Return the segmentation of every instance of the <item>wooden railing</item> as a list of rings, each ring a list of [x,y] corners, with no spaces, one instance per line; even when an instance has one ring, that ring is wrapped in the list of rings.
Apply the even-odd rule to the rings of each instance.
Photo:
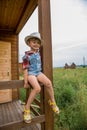
[[[42,125],[42,129],[44,130],[43,123],[45,122],[44,107],[43,109],[44,105],[42,104],[44,104],[42,96],[43,96],[43,88],[42,86],[42,90],[40,94],[40,100],[36,99],[35,99],[33,103],[35,103],[31,105],[31,110],[34,115],[33,116],[32,122],[29,124],[24,123],[23,120],[23,108],[20,103],[18,99],[18,103],[17,101],[7,102],[9,103],[0,104],[0,111],[3,113],[0,113],[1,114],[0,117],[0,130],[9,130],[14,128],[15,129],[22,128],[22,127],[38,123],[41,123]],[[17,88],[19,89],[23,87],[24,81],[22,80],[13,80],[9,81],[0,81],[0,90],[9,89],[13,89]],[[15,115],[15,111],[17,112]],[[2,117],[2,115],[4,116],[6,117]],[[9,118],[8,120],[8,116],[9,114]],[[3,119],[7,119],[6,121]],[[14,104],[14,108],[13,106]],[[5,114],[4,112],[5,110]],[[17,114],[18,112],[18,116]],[[10,119],[11,118],[13,119]]]

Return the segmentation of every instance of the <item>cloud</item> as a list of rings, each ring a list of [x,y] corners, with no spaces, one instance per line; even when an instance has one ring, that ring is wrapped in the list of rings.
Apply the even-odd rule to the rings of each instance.
[[[53,4],[52,6],[56,9],[54,10],[53,8],[52,17],[52,25],[53,39],[52,37],[54,43],[59,42],[69,42],[79,40],[85,40],[83,39],[87,37],[87,25],[86,27],[87,21],[85,20],[85,16],[83,14],[83,9],[84,5],[83,7],[81,3],[79,0],[65,0],[67,1],[63,0],[58,0],[57,8],[54,7],[54,4],[56,4],[56,0],[54,0]],[[55,12],[58,12],[58,14],[55,14]]]
[[[87,41],[75,41],[77,42],[73,41],[71,42],[67,43],[69,42],[65,43],[59,43],[62,45],[58,47],[59,46],[56,44],[54,45],[58,46],[53,48],[55,48],[55,53],[57,50],[60,51],[64,50],[73,49],[79,47],[83,48],[81,47],[86,46],[87,46]]]

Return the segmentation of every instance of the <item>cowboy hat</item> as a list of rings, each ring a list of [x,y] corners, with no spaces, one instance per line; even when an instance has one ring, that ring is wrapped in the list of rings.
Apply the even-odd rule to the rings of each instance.
[[[25,42],[28,46],[28,42],[31,38],[35,38],[39,39],[39,40],[41,44],[41,37],[39,32],[35,32],[25,37]]]

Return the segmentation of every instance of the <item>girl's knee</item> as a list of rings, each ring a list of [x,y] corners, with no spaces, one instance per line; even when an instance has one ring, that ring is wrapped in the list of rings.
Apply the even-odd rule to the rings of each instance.
[[[52,84],[50,80],[46,83],[47,88],[48,87],[52,87]]]
[[[34,89],[37,94],[40,93],[41,89],[42,88],[38,87]]]

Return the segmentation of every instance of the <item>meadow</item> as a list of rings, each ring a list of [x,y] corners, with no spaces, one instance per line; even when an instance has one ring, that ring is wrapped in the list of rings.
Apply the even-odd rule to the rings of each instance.
[[[86,68],[78,67],[80,68],[73,69],[55,68],[53,71],[53,80],[55,96],[57,104],[58,105],[60,109],[60,113],[59,116],[56,116],[55,114],[55,126],[54,130],[87,130],[87,68]]]
[[[59,105],[60,110],[60,114],[58,115],[54,115],[54,120],[55,124],[54,126],[54,130],[87,130],[87,67],[83,68],[84,67],[78,67],[80,68],[73,69],[55,68],[53,70],[53,81],[55,97],[58,107]],[[26,93],[25,94],[25,89],[21,89],[21,100],[24,101],[25,101],[25,97]],[[21,77],[19,78],[24,78],[22,77]]]

